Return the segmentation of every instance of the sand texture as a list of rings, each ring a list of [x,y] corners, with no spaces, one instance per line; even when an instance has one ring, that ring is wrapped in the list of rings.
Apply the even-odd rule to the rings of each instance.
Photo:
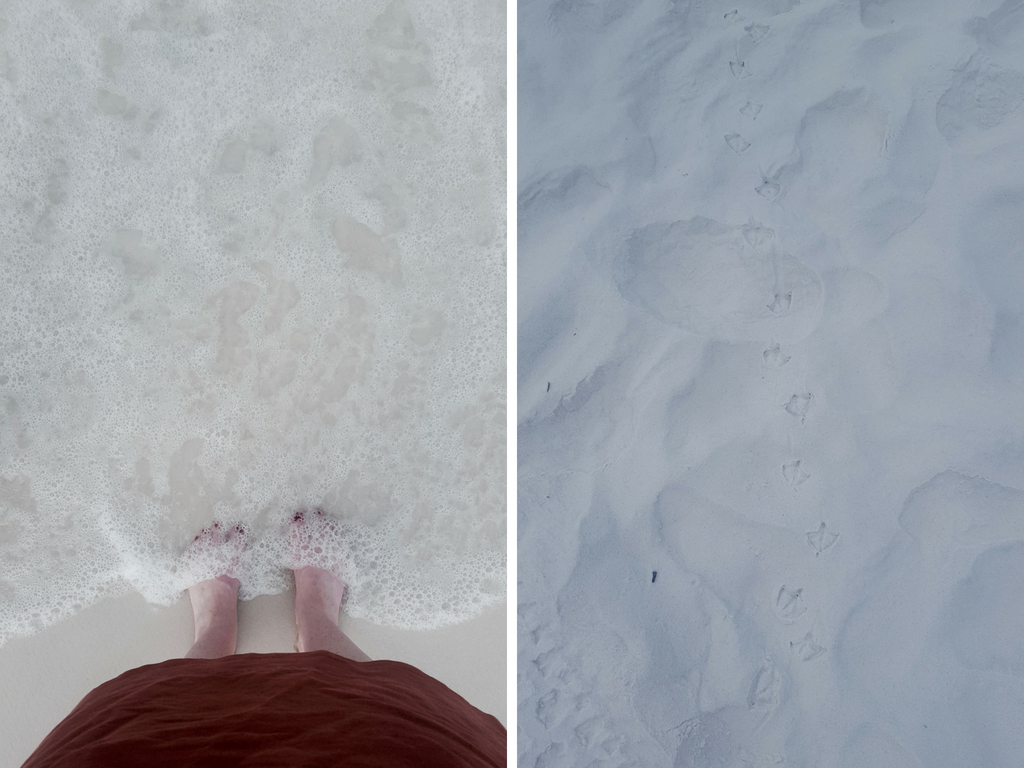
[[[520,765],[705,768],[1011,768],[1024,752],[1024,215],[1024,6],[1019,2],[926,2],[922,0],[527,3],[519,5],[518,715]]]

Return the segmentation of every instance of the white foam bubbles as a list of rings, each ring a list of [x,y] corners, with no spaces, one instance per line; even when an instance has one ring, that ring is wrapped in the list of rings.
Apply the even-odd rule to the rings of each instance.
[[[505,114],[484,98],[465,103],[455,82],[464,69],[475,83],[499,80],[505,37],[497,25],[445,24],[478,11],[401,1],[370,3],[351,13],[305,4],[261,4],[244,23],[210,4],[173,8],[143,2],[54,14],[26,2],[12,5],[3,39],[21,75],[0,138],[5,156],[21,158],[0,190],[10,224],[0,235],[6,280],[0,282],[0,517],[0,559],[11,599],[0,610],[0,640],[54,619],[103,595],[133,587],[154,603],[170,604],[197,574],[181,567],[180,556],[195,534],[214,519],[244,523],[253,543],[242,564],[243,599],[288,587],[286,521],[295,509],[321,506],[337,520],[351,554],[348,612],[377,621],[425,628],[465,618],[504,596],[493,585],[504,573],[504,321],[491,307],[504,302],[504,148],[491,135]],[[331,227],[340,215],[358,222],[397,250],[401,282],[386,280],[340,251]],[[380,16],[402,32],[373,38]],[[59,37],[73,56],[52,58]],[[82,536],[92,549],[61,549]],[[417,54],[412,70],[397,61],[409,51]]]

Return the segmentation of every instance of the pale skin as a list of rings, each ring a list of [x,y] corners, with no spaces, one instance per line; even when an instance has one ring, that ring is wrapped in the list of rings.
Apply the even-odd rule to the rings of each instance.
[[[296,651],[302,652],[325,650],[356,661],[370,661],[369,657],[354,644],[338,626],[341,602],[345,591],[345,585],[332,571],[308,566],[293,570],[296,585],[295,614],[297,633]],[[237,596],[240,582],[230,575],[225,574],[197,583],[188,589],[193,609],[195,625],[195,641],[185,658],[217,658],[235,653],[237,637]],[[212,529],[206,529],[201,536],[218,536],[219,527],[216,523]],[[302,515],[297,513],[293,525],[302,525]]]

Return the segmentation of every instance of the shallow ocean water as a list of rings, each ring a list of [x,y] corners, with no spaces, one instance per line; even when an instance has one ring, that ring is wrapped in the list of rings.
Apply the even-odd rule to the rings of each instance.
[[[434,627],[464,619],[505,598],[505,7],[492,2],[394,0],[353,4],[177,2],[12,2],[0,11],[0,146],[6,160],[0,187],[0,640],[36,631],[108,594],[134,589],[156,604],[169,605],[201,573],[178,562],[187,543],[213,519],[246,525],[253,543],[243,562],[242,598],[288,588],[286,524],[295,509],[320,507],[339,521],[331,555],[350,581],[346,612],[398,627]]]

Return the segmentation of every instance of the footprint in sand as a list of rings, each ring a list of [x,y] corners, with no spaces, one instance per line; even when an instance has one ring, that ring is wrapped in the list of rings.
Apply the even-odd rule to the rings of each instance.
[[[223,575],[239,578],[244,568],[243,560],[248,547],[248,537],[241,524],[231,524],[215,521],[197,535],[179,559],[177,566],[178,577],[188,586]]]
[[[810,661],[820,656],[826,652],[826,648],[818,644],[813,639],[810,630],[801,640],[792,642],[790,644],[791,649],[799,659],[806,662]]]
[[[555,635],[552,625],[548,622],[542,621],[535,626],[530,632],[530,637],[535,645],[540,645],[550,641]]]
[[[776,293],[772,304],[766,305],[771,312],[775,315],[782,315],[788,312],[792,304],[792,292]]]
[[[741,135],[737,134],[731,134],[724,137],[727,144],[735,153],[742,154],[750,148],[751,144],[743,139]]]
[[[554,672],[554,670],[560,659],[557,653],[558,648],[553,650],[539,654],[533,661],[540,674],[546,678],[551,676]]]
[[[627,742],[622,733],[617,733],[614,723],[605,716],[595,715],[589,717],[576,725],[573,731],[575,738],[575,743],[581,747],[584,753],[594,754],[602,758],[586,765],[605,765],[604,760],[621,751]]]
[[[781,351],[780,345],[777,343],[763,352],[763,358],[766,366],[773,368],[780,368],[789,362],[791,357],[784,354]]]
[[[755,676],[748,693],[747,702],[748,707],[752,709],[759,708],[772,712],[779,704],[779,691],[781,683],[780,675],[771,658],[766,657],[762,663]]]
[[[758,220],[752,220],[747,224],[740,228],[745,241],[749,246],[759,253],[763,251],[771,242],[774,238],[774,230],[763,226]]]
[[[738,80],[743,80],[752,76],[752,73],[747,66],[745,61],[730,61],[730,70],[735,78]]]
[[[802,425],[805,420],[814,396],[810,393],[803,394],[794,394],[785,406],[785,410],[793,416],[799,419]]]
[[[756,43],[763,39],[767,35],[770,30],[770,27],[765,25],[760,25],[755,23],[745,27],[745,30],[752,39]]]
[[[764,180],[762,184],[755,188],[755,192],[770,202],[777,198],[781,190],[780,184],[772,181]]]
[[[803,615],[807,610],[802,601],[802,589],[790,590],[784,585],[780,587],[775,599],[775,610],[780,620],[784,623],[793,623]]]
[[[536,716],[539,722],[546,728],[550,727],[557,718],[557,710],[559,697],[557,690],[553,689],[540,698],[536,707]]]
[[[674,762],[675,766],[691,768],[697,766],[740,766],[749,767],[782,764],[772,756],[757,754],[758,734],[771,710],[757,705],[745,706],[727,706],[713,712],[700,715],[684,722],[677,727],[679,742]]]
[[[780,177],[785,169],[785,167],[777,167],[777,164],[773,164],[766,170],[762,167],[758,169],[762,180],[761,184],[755,188],[756,193],[770,202],[775,200],[779,195],[781,191],[781,186],[777,181]]]
[[[838,539],[840,534],[834,534],[827,530],[826,522],[822,522],[818,530],[806,533],[809,546],[815,550],[816,557],[832,548]]]
[[[533,644],[539,646],[551,641],[555,636],[554,630],[549,622],[541,618],[536,603],[520,603],[517,610],[519,627],[528,632]],[[560,650],[556,648],[551,650]]]
[[[536,759],[535,764],[535,768],[553,768],[564,764],[564,760],[565,746],[560,742],[552,742]]]
[[[783,465],[782,470],[783,476],[791,487],[796,487],[804,483],[811,476],[801,469],[801,461],[797,460]]]
[[[701,217],[671,222],[655,222],[633,231],[613,262],[613,277],[622,296],[667,323],[721,339],[740,340],[770,339],[789,343],[803,339],[816,328],[824,300],[820,277],[793,255],[771,248],[772,232],[755,221],[741,227]],[[778,295],[778,311],[771,311],[768,297]]]
[[[592,716],[575,727],[574,733],[578,741],[585,749],[596,743],[599,736],[604,734],[604,721],[598,716]]]
[[[738,111],[745,116],[755,119],[764,106],[762,104],[749,101]]]

